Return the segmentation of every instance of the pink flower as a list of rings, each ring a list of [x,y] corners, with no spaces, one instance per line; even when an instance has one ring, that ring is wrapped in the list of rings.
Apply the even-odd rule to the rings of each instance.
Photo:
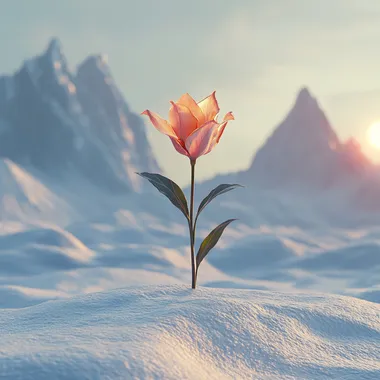
[[[147,115],[156,129],[168,136],[171,140],[176,150],[181,154],[187,156],[194,161],[200,156],[208,154],[216,145],[219,141],[229,120],[234,120],[232,112],[228,112],[220,124],[216,119],[219,112],[219,107],[214,92],[209,96],[197,103],[189,94],[185,94],[175,103],[171,101],[171,107],[169,111],[169,121],[166,121],[157,114],[148,110],[144,111],[142,114]]]

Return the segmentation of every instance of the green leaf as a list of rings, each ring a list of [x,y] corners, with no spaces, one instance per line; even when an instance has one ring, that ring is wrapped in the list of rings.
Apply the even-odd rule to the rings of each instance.
[[[135,173],[142,177],[148,179],[149,182],[158,189],[158,191],[165,195],[171,202],[175,206],[183,213],[189,221],[189,214],[187,201],[185,196],[183,192],[179,186],[174,182],[168,178],[159,174],[143,172],[141,173]]]
[[[200,264],[213,247],[216,245],[223,233],[225,229],[229,224],[238,219],[230,219],[226,221],[217,226],[216,228],[211,231],[209,235],[205,238],[201,244],[197,254],[196,259],[197,271]]]
[[[237,184],[221,184],[214,189],[203,199],[198,208],[196,219],[197,219],[199,215],[208,204],[215,198],[219,195],[223,194],[234,189],[238,187],[244,187],[244,186]]]

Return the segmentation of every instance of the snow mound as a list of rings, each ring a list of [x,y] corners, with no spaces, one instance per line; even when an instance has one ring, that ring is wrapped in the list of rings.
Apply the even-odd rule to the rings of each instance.
[[[0,310],[0,328],[2,332],[2,344],[0,350],[0,376],[14,379],[120,379],[124,378],[185,379],[269,379],[378,379],[380,375],[380,305],[352,298],[322,295],[290,295],[261,291],[201,289],[194,291],[183,286],[149,287],[123,289],[77,297],[69,300],[52,301],[20,310]]]
[[[306,258],[299,263],[300,267],[315,271],[326,269],[338,269],[343,271],[346,270],[370,270],[376,267],[380,267],[379,243],[373,243],[360,244],[353,246],[346,246],[343,248],[327,252]]]
[[[70,206],[30,173],[20,166],[7,159],[0,159],[0,220],[17,221],[31,223],[36,220],[41,221],[52,221],[59,225],[65,224],[72,217],[76,214]]]
[[[188,284],[191,278],[188,239],[185,225],[166,221],[165,225],[154,217],[140,213],[130,214],[125,211],[118,222],[100,223],[75,223],[64,229],[50,225],[27,226],[3,223],[0,230],[0,308],[25,307],[48,300],[135,285],[153,285]],[[336,230],[305,231],[293,228],[262,226],[256,229],[237,223],[225,233],[215,249],[208,255],[201,268],[198,281],[199,285],[208,287],[271,290],[289,292],[308,291],[349,295],[379,303],[380,265],[378,251],[378,229],[360,231]],[[201,228],[197,241],[198,248],[202,236],[207,234],[211,226]]]
[[[227,272],[243,275],[247,273],[252,275],[252,271],[258,268],[274,265],[279,265],[284,261],[292,258],[297,257],[297,252],[298,244],[292,241],[274,236],[258,235],[237,241],[234,245],[214,255],[210,255],[208,259],[214,266]]]
[[[67,231],[56,228],[38,228],[0,236],[0,275],[11,277],[12,276],[40,274],[52,271],[59,271],[73,269],[88,266],[94,257],[95,253],[82,244],[78,239]]]
[[[44,302],[48,300],[53,299],[65,298],[67,297],[63,292],[52,290],[46,289],[42,289],[30,288],[21,286],[13,285],[7,285],[5,286],[0,286],[0,308],[5,309],[11,309],[31,306],[37,304]]]

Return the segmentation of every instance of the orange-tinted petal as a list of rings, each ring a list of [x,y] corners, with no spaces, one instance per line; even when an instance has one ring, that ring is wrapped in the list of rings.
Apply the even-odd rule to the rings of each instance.
[[[213,93],[198,103],[199,108],[201,109],[205,117],[205,122],[212,120],[214,120],[216,116],[219,112],[219,108],[217,100],[216,101],[215,90]]]
[[[224,117],[223,122],[231,120],[235,120],[234,116],[233,116],[232,112],[228,112]]]
[[[224,130],[228,123],[228,121],[224,122],[223,122],[218,129],[218,131],[216,135],[216,143],[219,143],[219,141],[222,136],[224,132]]]
[[[172,106],[169,111],[169,119],[174,131],[180,140],[186,141],[187,137],[197,128],[197,120],[191,112],[188,107],[181,104],[177,104],[171,101]]]
[[[216,143],[219,143],[219,141],[222,136],[224,132],[224,130],[230,120],[235,120],[233,115],[232,112],[228,112],[225,116],[223,120],[223,122],[218,129],[216,136]]]
[[[174,147],[177,151],[179,153],[186,156],[189,156],[189,153],[187,151],[181,144],[177,139],[170,137],[171,140]]]
[[[191,111],[194,116],[198,121],[198,127],[204,124],[205,120],[204,114],[194,99],[187,93],[183,94],[177,102],[177,103],[185,106]]]
[[[147,115],[155,128],[162,133],[170,137],[171,136],[177,138],[177,137],[171,125],[157,114],[148,110],[146,110],[141,114],[143,115]]]
[[[215,144],[216,144],[215,133],[219,125],[216,121],[209,121],[202,126],[196,130],[189,136],[185,142],[186,149],[189,153],[189,158],[195,159],[211,151]]]
[[[203,155],[205,155],[209,153],[210,152],[214,149],[215,145],[217,145],[217,137],[219,130],[219,128],[215,129],[212,136],[211,141],[207,149],[204,153]]]

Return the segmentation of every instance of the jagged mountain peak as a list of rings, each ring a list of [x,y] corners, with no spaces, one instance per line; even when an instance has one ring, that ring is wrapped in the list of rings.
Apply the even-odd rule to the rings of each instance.
[[[332,129],[317,99],[311,92],[307,87],[302,87],[299,91],[296,97],[294,104],[287,116],[287,118],[293,118],[298,120],[298,122],[293,124],[298,127],[303,128],[321,128],[327,130],[331,133]],[[315,122],[313,123],[313,119]]]
[[[312,96],[308,87],[304,86],[303,88],[302,86],[298,93],[296,100],[296,103],[303,102],[307,102],[311,100],[315,100],[316,99]]]
[[[95,71],[102,74],[102,75],[106,77],[111,76],[111,73],[110,68],[108,62],[108,55],[106,54],[95,54],[88,57],[79,65],[78,69],[78,73],[86,71]]]
[[[72,97],[76,92],[76,88],[74,76],[68,66],[67,60],[62,50],[62,46],[60,42],[57,38],[53,38],[49,43],[43,53],[32,58],[25,60],[23,65],[20,70],[16,73],[15,77],[23,77],[22,82],[23,88],[28,81],[33,88],[28,91],[34,91],[47,98],[55,99],[59,104],[64,105],[72,103]]]
[[[366,170],[367,162],[364,155],[358,153],[357,145],[352,142],[342,144],[317,100],[305,86],[298,93],[292,108],[283,121],[278,125],[262,147],[258,150],[248,171],[242,175],[244,180],[254,179],[257,184],[273,187],[281,186],[285,184],[300,184],[315,188],[324,188],[332,185],[352,175],[357,175]]]
[[[160,171],[151,151],[142,118],[131,112],[112,77],[105,55],[96,55],[88,57],[80,66],[76,74],[70,71],[59,40],[53,37],[43,53],[26,61],[20,70],[5,80],[0,80],[0,125],[4,127],[0,144],[0,156],[8,158],[24,166],[30,165],[52,176],[62,178],[72,171],[89,179],[97,185],[115,191],[138,190],[146,185],[133,173],[137,171]]]
[[[53,72],[57,75],[66,75],[72,77],[73,75],[70,70],[68,66],[67,60],[63,52],[62,44],[58,38],[52,38],[48,45],[48,46],[44,54],[40,57],[40,61],[43,61],[45,65],[51,64]]]
[[[58,38],[54,37],[50,40],[50,41],[46,50],[46,52],[45,54],[53,58],[59,58],[63,55],[62,50],[62,46],[61,42]]]
[[[337,148],[340,144],[338,137],[329,122],[315,97],[314,98],[308,89],[305,87],[300,90],[292,107],[284,119],[275,129],[262,148],[258,151],[258,155],[266,151],[271,155],[271,150],[285,152],[289,150],[296,151],[304,146],[310,149],[308,153],[315,151],[322,155],[325,150],[330,150],[332,147]]]
[[[307,87],[300,88],[293,106],[283,122],[275,130],[290,128],[295,132],[301,132],[301,129],[307,129],[309,134],[310,132],[317,135],[321,138],[327,139],[329,141],[334,140],[336,143],[338,139],[325,114],[317,100],[312,94]]]
[[[78,66],[76,80],[94,94],[93,95],[109,103],[113,104],[108,106],[112,108],[115,103],[121,105],[126,104],[113,78],[108,62],[108,57],[104,54],[99,54],[95,55],[92,55],[88,57]]]
[[[45,49],[41,54],[34,57],[28,59],[24,61],[24,66],[45,66],[42,68],[47,69],[50,65],[52,70],[57,69],[62,70],[63,68],[67,69],[67,60],[63,52],[62,45],[58,38],[52,38]]]

